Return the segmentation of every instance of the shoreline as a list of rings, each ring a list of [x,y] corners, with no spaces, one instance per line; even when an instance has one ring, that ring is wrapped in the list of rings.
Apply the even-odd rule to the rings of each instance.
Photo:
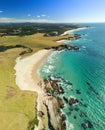
[[[18,84],[20,89],[23,90],[27,90],[36,91],[36,88],[32,87],[31,88],[26,85],[25,83],[25,85],[21,84],[25,81],[22,79],[26,78],[26,76],[25,78],[26,73],[29,73],[29,76],[27,78],[29,78],[30,80],[31,76],[33,79],[33,76],[35,81],[33,82],[36,82],[36,86],[37,84],[41,79],[38,75],[37,73],[37,69],[38,69],[41,63],[44,63],[42,62],[46,59],[46,55],[47,57],[52,51],[53,50],[48,50],[42,49],[44,50],[39,50],[39,51],[33,54],[32,55],[22,59],[19,59],[22,57],[18,57],[16,60],[16,64],[14,68],[16,71],[16,75],[15,73],[16,77],[16,84]],[[21,72],[21,76],[20,74]],[[25,73],[22,73],[23,72]]]
[[[14,68],[16,71],[16,83],[21,90],[26,90],[33,91],[37,92],[38,95],[37,100],[37,116],[39,121],[39,125],[37,126],[35,126],[35,130],[38,130],[43,129],[43,124],[42,120],[38,116],[38,111],[42,111],[41,108],[43,105],[42,100],[44,96],[42,88],[37,84],[42,80],[39,76],[38,77],[37,70],[42,62],[45,60],[46,56],[48,56],[51,52],[53,50],[43,50],[45,49],[42,50],[37,52],[32,55],[27,57],[23,59],[20,59],[20,57],[16,59],[16,64]],[[45,112],[46,114],[46,111]]]
[[[60,35],[62,36],[66,35],[70,33],[73,33],[75,31],[86,29],[89,27],[79,27],[81,28],[73,29],[66,31],[62,34]]]
[[[37,117],[39,121],[38,126],[35,126],[34,130],[40,130],[44,129],[48,130],[49,128],[49,123],[50,121],[50,126],[54,127],[53,128],[53,129],[57,129],[62,130],[62,122],[64,122],[64,120],[62,118],[61,112],[59,106],[60,106],[59,102],[57,98],[53,96],[48,94],[47,89],[49,89],[49,83],[47,86],[45,83],[38,75],[37,72],[38,69],[41,64],[52,51],[52,49],[48,50],[47,50],[44,49],[39,51],[34,54],[23,59],[17,58],[16,60],[16,64],[14,68],[16,71],[16,83],[19,87],[22,90],[26,90],[33,91],[37,92],[38,96],[37,101]],[[50,87],[51,89],[51,86]]]
[[[53,129],[57,129],[62,130],[62,128],[65,130],[66,130],[66,126],[61,125],[64,124],[66,120],[66,117],[61,113],[60,106],[63,107],[63,104],[61,100],[56,97],[55,97],[50,93],[47,92],[47,90],[52,88],[51,84],[49,85],[50,82],[48,82],[47,86],[46,83],[44,81],[44,79],[41,79],[37,72],[42,63],[45,61],[46,57],[54,51],[52,50],[60,50],[65,49],[65,48],[69,50],[73,49],[77,50],[79,49],[70,45],[70,48],[69,46],[65,46],[63,47],[59,46],[58,48],[54,47],[49,49],[44,49],[40,50],[32,55],[22,59],[19,56],[16,60],[16,64],[14,68],[16,71],[16,83],[21,90],[24,90],[33,91],[37,92],[38,96],[37,101],[37,117],[39,121],[39,123],[37,127],[36,125],[34,130],[40,130],[44,129],[48,130],[49,128],[49,121],[50,123],[50,124]],[[69,31],[67,31],[63,33],[65,34],[67,32],[71,32]],[[64,43],[64,40],[61,41]],[[70,31],[74,31],[75,30],[73,30]],[[43,117],[45,118],[42,118]]]

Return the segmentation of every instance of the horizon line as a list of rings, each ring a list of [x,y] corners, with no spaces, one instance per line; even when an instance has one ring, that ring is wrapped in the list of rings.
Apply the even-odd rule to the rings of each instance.
[[[77,23],[75,24],[80,23],[105,23],[105,22],[100,22],[102,21],[98,22],[92,22],[94,21],[86,22],[26,22],[28,21],[24,22],[26,21],[22,22],[17,22],[13,21],[15,22],[11,21],[13,22],[0,22],[0,24],[4,24],[17,23],[44,23],[51,24],[49,23],[54,24],[69,24],[69,23],[73,24]]]

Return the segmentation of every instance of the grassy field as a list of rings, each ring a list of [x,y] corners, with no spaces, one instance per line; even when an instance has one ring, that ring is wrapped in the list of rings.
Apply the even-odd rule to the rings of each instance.
[[[0,53],[0,129],[3,130],[3,129],[6,130],[26,130],[29,124],[29,121],[33,120],[36,116],[35,114],[36,112],[35,107],[36,109],[36,102],[37,94],[32,92],[24,91],[20,91],[18,87],[16,86],[15,81],[15,72],[13,68],[14,68],[15,63],[15,59],[16,59],[18,55],[21,50],[22,49],[11,49],[5,52]],[[6,42],[5,43],[6,45]]]
[[[40,33],[37,33],[37,34],[26,36],[18,37],[20,36],[8,36],[0,37],[0,81],[0,130],[33,130],[31,129],[35,123],[38,124],[38,122],[36,112],[36,108],[37,102],[36,104],[37,93],[29,91],[21,91],[15,83],[15,72],[14,67],[16,63],[15,61],[19,54],[28,48],[31,48],[33,51],[34,52],[23,55],[23,57],[30,55],[41,49],[50,47],[55,46],[57,46],[62,43],[60,43],[54,42],[62,38],[66,38],[69,36],[61,36],[47,37],[43,37],[44,34]],[[19,45],[27,47],[27,48],[18,47],[12,48],[10,48],[12,45],[12,47],[18,45]],[[2,46],[7,49],[3,49],[2,51]],[[7,47],[10,46],[9,48]]]
[[[25,48],[10,48],[6,50],[2,50],[0,53],[0,130],[31,130],[31,127],[33,127],[33,120],[36,124],[38,123],[36,113],[36,101],[37,95],[35,92],[27,91],[23,91],[19,90],[18,86],[16,86],[15,81],[15,72],[14,67],[16,63],[15,62],[16,58],[18,57],[21,52],[25,50]],[[28,47],[32,49],[33,51],[31,54],[41,49],[48,47],[59,45],[60,44],[53,41],[54,40],[59,37],[43,37],[43,34],[39,34],[38,32],[38,34],[27,36],[20,37],[18,36],[12,36],[0,37],[0,47],[3,46],[7,47],[8,46],[22,45]]]

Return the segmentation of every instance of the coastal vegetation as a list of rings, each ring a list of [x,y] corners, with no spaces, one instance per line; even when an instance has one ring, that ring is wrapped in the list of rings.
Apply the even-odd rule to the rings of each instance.
[[[31,35],[37,33],[42,33],[54,35],[57,34],[55,35],[59,35],[68,30],[76,29],[84,26],[73,24],[61,24],[63,23],[59,24],[53,23],[54,24],[50,23],[49,24],[47,23],[10,23],[8,24],[0,24],[0,34],[1,38],[3,36],[9,36],[7,35],[12,36],[10,35],[16,36],[16,35],[20,36]]]
[[[70,29],[78,28],[80,26],[78,25],[60,24],[32,24],[26,23],[28,24],[6,24],[8,25],[1,24],[0,27],[0,36],[1,34],[0,41],[0,129],[9,130],[32,130],[34,124],[38,125],[37,113],[37,109],[36,108],[37,104],[36,100],[37,98],[37,93],[29,91],[21,91],[18,87],[15,82],[15,72],[14,67],[16,63],[16,58],[20,56],[25,57],[34,53],[44,48],[50,48],[54,46],[58,46],[62,44],[55,41],[59,40],[71,38],[73,39],[77,38],[76,36],[71,34],[72,35],[61,36],[60,34]],[[45,34],[53,31],[57,31],[58,33],[59,34],[56,34],[60,36],[53,36],[46,37]]]

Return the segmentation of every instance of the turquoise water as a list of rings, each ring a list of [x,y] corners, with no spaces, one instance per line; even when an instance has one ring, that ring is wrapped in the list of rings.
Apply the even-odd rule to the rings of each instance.
[[[73,107],[65,103],[65,106],[63,110],[67,117],[67,124],[68,130],[70,130],[70,128],[74,130],[83,130],[83,127],[80,125],[83,123],[87,120],[91,122],[93,126],[93,128],[88,128],[86,129],[97,130],[105,130],[105,24],[85,24],[90,26],[92,27],[82,30],[75,31],[72,33],[83,34],[81,39],[67,42],[67,44],[71,43],[80,47],[80,51],[69,51],[55,52],[49,56],[45,63],[44,64],[41,68],[40,73],[43,78],[47,77],[47,76],[51,75],[55,76],[56,75],[61,77],[65,79],[65,80],[69,80],[73,85],[72,86],[68,86],[67,87],[65,83],[63,83],[64,90],[65,88],[65,93],[63,96],[69,97],[72,96],[78,99],[78,100],[82,103]],[[77,92],[79,89],[79,95]],[[85,113],[85,117],[83,113]]]

